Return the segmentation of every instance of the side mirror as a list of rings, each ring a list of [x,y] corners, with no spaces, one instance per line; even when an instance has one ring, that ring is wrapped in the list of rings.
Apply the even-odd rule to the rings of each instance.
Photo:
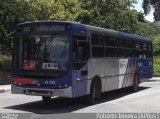
[[[82,47],[78,47],[78,60],[81,60],[83,56],[83,48]]]

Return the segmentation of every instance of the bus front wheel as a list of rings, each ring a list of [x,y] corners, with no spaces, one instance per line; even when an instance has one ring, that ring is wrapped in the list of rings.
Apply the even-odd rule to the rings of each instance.
[[[96,89],[95,82],[93,82],[91,88],[90,93],[87,97],[87,104],[92,105],[94,104],[96,93]]]
[[[100,93],[101,95],[100,89],[100,85],[98,85],[98,81],[93,81],[91,86],[90,93],[87,97],[87,104],[92,105],[94,104],[95,100],[96,99],[100,99]]]

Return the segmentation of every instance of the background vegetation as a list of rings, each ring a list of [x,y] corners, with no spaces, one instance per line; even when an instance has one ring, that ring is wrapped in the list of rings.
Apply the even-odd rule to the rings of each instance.
[[[154,70],[154,74],[155,74],[159,75],[160,73],[160,56],[155,56],[154,59],[154,65],[153,66]]]
[[[154,9],[154,17],[155,21],[160,21],[160,0],[143,0],[143,7],[145,15],[149,14],[152,8]]]
[[[137,0],[0,0],[0,57],[0,70],[9,70],[10,63],[11,59],[11,48],[12,38],[8,37],[14,30],[17,24],[23,22],[27,21],[44,20],[55,20],[72,21],[101,27],[131,33],[137,34],[145,36],[149,36],[153,38],[155,59],[154,70],[155,73],[160,73],[160,63],[159,59],[160,49],[160,25],[148,22],[149,21],[144,20],[144,14],[140,12],[139,14],[136,10],[131,9]],[[143,7],[145,11],[146,15],[149,11],[150,4],[146,2],[148,0],[144,0]]]

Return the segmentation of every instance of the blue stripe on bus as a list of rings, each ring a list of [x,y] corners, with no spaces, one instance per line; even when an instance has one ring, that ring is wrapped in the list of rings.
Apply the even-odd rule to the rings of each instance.
[[[81,71],[87,71],[88,69],[88,64],[84,65],[86,66],[82,66],[84,67],[82,68],[78,71],[73,71],[72,74],[72,79],[73,93],[73,97],[77,97],[82,96],[87,94],[87,85],[88,87],[87,83],[88,85],[87,75],[81,75]]]
[[[76,35],[85,35],[86,37],[87,33],[86,26],[82,24],[74,23],[72,25],[73,30],[73,34]]]

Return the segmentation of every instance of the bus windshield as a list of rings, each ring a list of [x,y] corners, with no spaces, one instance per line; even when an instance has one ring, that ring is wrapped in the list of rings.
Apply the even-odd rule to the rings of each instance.
[[[35,36],[20,37],[19,40],[19,47],[21,47],[22,51],[22,55],[19,56],[22,56],[22,69],[25,70],[63,70],[63,71],[68,69],[69,59],[69,36],[49,35],[33,35]]]

